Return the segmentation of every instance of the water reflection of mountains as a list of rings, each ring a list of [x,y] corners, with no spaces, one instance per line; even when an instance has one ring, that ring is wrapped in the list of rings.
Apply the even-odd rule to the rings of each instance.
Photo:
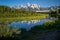
[[[47,22],[51,20],[49,19],[44,19],[40,20],[35,20],[25,21],[13,22],[9,25],[12,27],[17,26],[19,28],[24,28],[28,30],[29,30],[33,27],[37,25],[41,25],[45,22]]]

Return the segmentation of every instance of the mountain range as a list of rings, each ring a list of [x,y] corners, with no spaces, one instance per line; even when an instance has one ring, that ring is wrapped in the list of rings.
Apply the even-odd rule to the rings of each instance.
[[[27,10],[36,10],[34,11],[41,10],[56,10],[57,8],[57,6],[53,6],[47,7],[41,7],[41,6],[37,4],[33,4],[27,3],[25,6],[23,5],[16,6],[16,5],[11,8],[16,9]]]

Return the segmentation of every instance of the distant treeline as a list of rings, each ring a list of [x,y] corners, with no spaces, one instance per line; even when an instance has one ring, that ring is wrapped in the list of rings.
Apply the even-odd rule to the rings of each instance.
[[[29,10],[31,11],[25,10],[17,9],[11,8],[8,6],[0,6],[0,17],[20,17],[24,16],[22,17],[29,16],[36,16],[42,14],[43,14],[42,12],[37,12],[33,11]],[[46,13],[48,12],[44,12],[45,15],[45,13]]]

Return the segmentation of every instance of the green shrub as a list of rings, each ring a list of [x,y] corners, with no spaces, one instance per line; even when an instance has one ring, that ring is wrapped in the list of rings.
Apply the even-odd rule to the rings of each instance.
[[[0,37],[13,37],[19,34],[20,34],[21,31],[17,29],[19,28],[15,27],[12,28],[12,30],[8,24],[6,25],[0,26]]]

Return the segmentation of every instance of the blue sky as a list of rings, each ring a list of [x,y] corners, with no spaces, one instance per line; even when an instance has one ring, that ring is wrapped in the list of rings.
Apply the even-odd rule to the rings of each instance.
[[[15,5],[18,5],[16,6],[23,4],[21,5],[26,5],[26,3],[37,4],[44,7],[53,6],[60,5],[59,2],[60,4],[60,0],[0,0],[0,5],[6,5],[11,7]]]

